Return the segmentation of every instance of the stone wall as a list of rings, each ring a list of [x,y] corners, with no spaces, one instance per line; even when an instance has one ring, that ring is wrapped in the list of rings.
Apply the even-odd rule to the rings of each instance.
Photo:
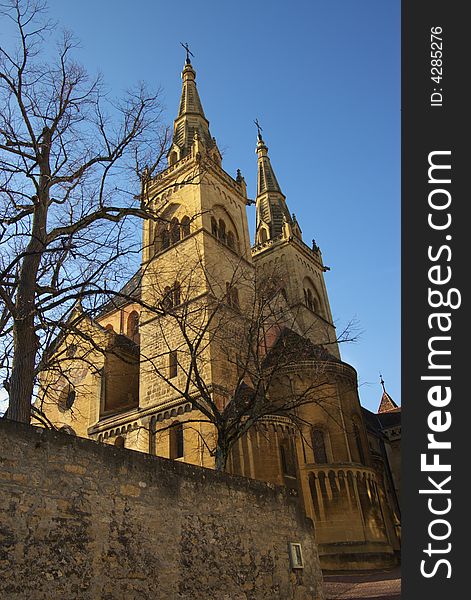
[[[296,498],[290,498],[282,488],[136,452],[109,446],[57,432],[46,431],[0,419],[0,598],[40,600],[60,599],[101,600],[121,599],[204,600],[322,600],[322,580],[311,522],[305,518]],[[288,542],[301,542],[305,564],[304,570],[291,570],[288,553]]]

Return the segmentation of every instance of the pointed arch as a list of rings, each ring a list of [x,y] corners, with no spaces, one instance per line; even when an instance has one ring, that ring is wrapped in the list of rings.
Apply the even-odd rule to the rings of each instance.
[[[174,217],[171,221],[170,226],[170,242],[172,245],[178,243],[180,240],[180,233],[181,235],[180,224],[178,218]]]
[[[162,249],[162,250],[166,249],[170,247],[170,234],[169,230],[165,227],[164,227],[161,232],[161,246],[158,250]]]
[[[323,306],[318,293],[315,285],[312,280],[308,277],[304,277],[303,282],[304,302],[307,307],[313,312],[319,315],[324,318],[325,312],[324,314]]]
[[[229,231],[227,235],[227,245],[230,249],[235,250],[236,250],[236,245],[235,236],[233,232],[231,231]]]
[[[226,224],[224,220],[223,219],[219,219],[218,228],[218,236],[219,240],[225,244],[227,239],[226,234]]]
[[[169,457],[173,459],[184,458],[184,446],[183,423],[176,421],[172,425],[169,430]]]
[[[359,462],[362,464],[366,464],[362,438],[360,428],[355,418],[352,422],[353,434],[355,445],[357,451]]]
[[[325,432],[321,428],[314,427],[311,431],[312,446],[314,457],[314,462],[317,464],[328,464],[328,458],[326,444]]]
[[[172,288],[172,303],[174,307],[177,306],[181,304],[181,287],[180,283],[176,282],[175,283]]]
[[[129,315],[127,321],[127,337],[133,340],[136,344],[139,343],[139,313],[134,310]]]
[[[120,448],[125,448],[125,439],[124,437],[120,435],[121,436],[117,436],[114,442],[114,446]]]
[[[190,218],[186,215],[182,218],[181,223],[181,230],[182,238],[188,237],[190,234]]]

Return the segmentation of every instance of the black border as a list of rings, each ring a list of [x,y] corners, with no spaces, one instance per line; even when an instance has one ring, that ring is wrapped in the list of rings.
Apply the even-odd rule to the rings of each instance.
[[[468,558],[467,540],[470,528],[468,458],[471,454],[467,441],[471,434],[467,432],[468,405],[471,401],[471,364],[468,358],[468,337],[471,329],[467,318],[469,265],[471,234],[467,216],[471,203],[467,182],[471,169],[467,144],[469,133],[469,103],[465,89],[469,87],[470,27],[465,15],[466,3],[453,0],[439,2],[435,0],[403,0],[402,5],[402,396],[403,403],[402,454],[402,510],[403,520],[402,597],[406,600],[449,600],[468,597],[465,580]],[[428,270],[432,264],[427,256],[428,246],[439,247],[444,241],[445,233],[432,230],[428,225],[428,195],[432,187],[428,182],[428,154],[437,150],[451,150],[451,183],[448,187],[452,195],[450,241],[452,256],[448,263],[443,260],[440,264],[452,266],[452,282],[448,285],[460,290],[462,297],[461,307],[450,311],[453,324],[451,330],[451,379],[452,399],[447,409],[451,412],[452,426],[440,439],[452,441],[451,450],[441,452],[441,462],[451,462],[451,511],[447,516],[452,528],[449,539],[441,543],[443,548],[449,541],[452,546],[449,554],[435,555],[436,559],[447,558],[451,564],[451,577],[447,579],[448,570],[443,564],[432,578],[424,578],[420,571],[421,560],[428,559],[428,570],[433,560],[423,553],[429,541],[427,527],[434,518],[427,509],[428,496],[419,494],[419,489],[432,487],[427,481],[428,474],[420,471],[420,455],[427,451],[428,415],[432,409],[426,397],[430,382],[421,381],[421,376],[427,374],[429,330],[427,319],[432,310],[428,304]],[[430,33],[431,27],[443,27],[443,78],[439,85],[431,81]],[[434,87],[443,88],[443,106],[431,106],[429,99]],[[437,480],[443,479],[444,474],[437,473]]]

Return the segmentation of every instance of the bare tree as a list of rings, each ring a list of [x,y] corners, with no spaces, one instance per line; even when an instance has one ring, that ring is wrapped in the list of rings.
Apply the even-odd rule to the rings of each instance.
[[[190,403],[197,415],[184,423],[211,423],[214,429],[214,439],[204,438],[204,443],[215,459],[216,470],[224,470],[232,447],[252,427],[268,416],[287,416],[301,432],[305,422],[302,416],[304,406],[315,404],[328,411],[334,396],[328,373],[332,361],[340,362],[328,351],[332,343],[354,340],[356,336],[350,323],[335,342],[330,341],[329,333],[318,330],[316,337],[324,343],[316,344],[309,340],[310,331],[299,331],[297,310],[289,307],[285,295],[282,275],[275,272],[255,271],[242,259],[237,259],[216,269],[200,257],[191,262],[190,257],[198,254],[196,246],[183,254],[179,260],[169,261],[167,274],[159,270],[160,278],[149,277],[148,289],[142,289],[148,305],[158,308],[143,311],[143,320],[154,323],[150,343],[141,346],[141,367],[152,377],[164,382],[169,395]],[[292,375],[301,369],[306,377],[302,383]],[[172,265],[177,263],[183,266],[173,269]],[[221,270],[225,272],[227,278],[221,277]]]
[[[157,218],[149,209],[142,194],[136,199],[137,186],[158,170],[167,147],[168,131],[161,126],[161,106],[158,93],[148,92],[143,84],[130,91],[119,101],[106,96],[101,76],[90,78],[82,67],[73,60],[75,41],[67,31],[57,42],[54,24],[47,19],[45,4],[40,0],[13,0],[0,5],[0,16],[9,32],[15,32],[14,41],[0,44],[0,332],[2,342],[0,367],[9,396],[8,418],[29,423],[32,396],[43,352],[57,335],[57,324],[63,323],[74,302],[93,298],[114,284],[110,280],[140,252],[132,217]]]

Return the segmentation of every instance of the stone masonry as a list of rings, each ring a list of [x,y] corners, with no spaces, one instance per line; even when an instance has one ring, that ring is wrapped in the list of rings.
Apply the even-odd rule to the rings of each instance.
[[[114,447],[64,434],[0,420],[0,599],[17,600],[79,599],[84,600],[158,599],[165,600],[323,600],[322,579],[312,523],[304,514],[297,499],[290,496],[283,488],[137,452]],[[293,570],[289,563],[288,542],[301,543],[305,568]]]

